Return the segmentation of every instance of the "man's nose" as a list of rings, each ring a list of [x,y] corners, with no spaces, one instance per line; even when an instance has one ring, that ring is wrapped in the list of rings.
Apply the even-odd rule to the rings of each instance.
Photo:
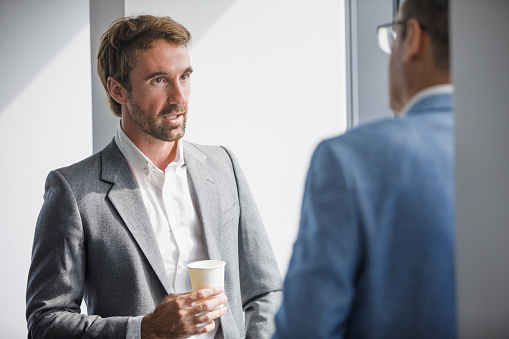
[[[177,104],[182,105],[186,104],[187,100],[187,92],[186,87],[181,84],[181,83],[178,82],[169,87],[168,100],[170,104]]]

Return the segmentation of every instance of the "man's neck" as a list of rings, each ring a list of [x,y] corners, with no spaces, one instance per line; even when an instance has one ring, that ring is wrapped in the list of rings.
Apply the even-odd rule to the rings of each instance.
[[[404,100],[400,103],[402,104],[399,109],[395,109],[395,113],[398,114],[403,111],[403,108],[407,106],[408,102],[418,93],[428,88],[441,85],[446,85],[451,83],[449,72],[441,72],[433,68],[434,69],[427,69],[425,72],[421,69],[415,72],[408,72],[412,75],[407,78],[407,82],[403,96]]]
[[[421,91],[427,88],[435,86],[449,84],[451,83],[450,74],[448,71],[440,71],[435,68],[428,65],[428,67],[419,69],[412,73],[408,80],[407,91],[406,95],[407,101],[416,94]]]
[[[406,102],[418,93],[430,87],[449,84],[451,83],[451,79],[449,71],[441,70],[435,67],[430,55],[426,62],[421,62],[413,65],[413,69],[409,69],[407,73]]]
[[[170,163],[175,160],[177,154],[178,142],[180,141],[165,141],[159,140],[152,143],[138,142],[134,142],[138,149],[150,159],[153,163],[156,166],[163,171],[167,168]]]

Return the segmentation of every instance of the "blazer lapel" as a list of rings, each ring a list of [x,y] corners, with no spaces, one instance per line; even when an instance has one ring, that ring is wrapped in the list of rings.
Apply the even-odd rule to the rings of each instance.
[[[216,173],[213,168],[207,165],[207,156],[190,143],[184,141],[184,157],[188,173],[190,177],[192,184],[199,214],[201,221],[205,247],[208,259],[221,259],[221,252],[219,247],[220,231],[219,219],[220,207],[217,191],[217,182]]]
[[[109,182],[113,184],[108,196],[113,205],[121,217],[164,287],[167,293],[171,293],[171,286],[167,276],[154,232],[147,212],[140,193],[127,162],[113,140],[103,151],[102,162],[103,165],[101,179]]]

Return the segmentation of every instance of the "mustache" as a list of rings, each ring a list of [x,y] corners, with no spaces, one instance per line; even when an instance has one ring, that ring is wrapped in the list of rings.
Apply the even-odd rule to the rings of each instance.
[[[186,114],[188,110],[188,109],[187,105],[173,104],[171,104],[167,106],[169,107],[164,108],[160,113],[162,116],[174,113],[179,113]]]

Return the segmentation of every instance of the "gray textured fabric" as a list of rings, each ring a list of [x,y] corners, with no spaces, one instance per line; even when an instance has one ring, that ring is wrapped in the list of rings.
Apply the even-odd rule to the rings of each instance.
[[[169,283],[151,224],[140,194],[126,161],[113,140],[104,150],[74,165],[53,171],[47,177],[43,206],[36,227],[27,288],[27,319],[30,338],[125,338],[128,318],[151,313],[169,292]],[[235,158],[229,150],[220,147],[195,145],[184,141],[184,156],[192,183],[202,225],[205,246],[208,258],[226,260],[225,291],[229,299],[227,305],[228,311],[221,319],[221,331],[225,338],[269,338],[273,331],[273,317],[281,301],[281,277],[260,217],[244,176]],[[86,301],[89,315],[79,314],[82,297]]]

